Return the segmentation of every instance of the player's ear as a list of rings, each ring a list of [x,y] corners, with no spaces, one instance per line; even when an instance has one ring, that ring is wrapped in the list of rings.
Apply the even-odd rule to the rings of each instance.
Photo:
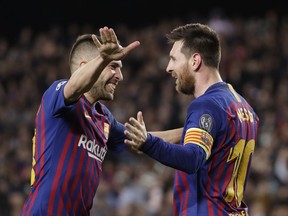
[[[79,65],[79,67],[81,67],[88,63],[88,61],[86,60],[82,60]]]
[[[202,58],[200,54],[198,53],[194,53],[191,55],[190,62],[190,63],[194,71],[197,71],[200,67],[202,63]]]

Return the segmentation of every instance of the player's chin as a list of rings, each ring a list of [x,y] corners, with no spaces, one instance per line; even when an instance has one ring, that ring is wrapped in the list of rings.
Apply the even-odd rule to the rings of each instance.
[[[113,100],[114,98],[114,93],[110,93],[110,92],[106,94],[106,100]]]
[[[108,92],[103,93],[102,91],[102,94],[100,98],[101,100],[110,101],[114,99],[114,94],[109,92]]]

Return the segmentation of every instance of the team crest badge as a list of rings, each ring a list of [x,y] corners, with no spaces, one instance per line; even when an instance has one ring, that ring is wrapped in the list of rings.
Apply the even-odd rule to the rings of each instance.
[[[204,144],[210,149],[212,145],[213,139],[211,139],[211,136],[206,132],[202,132],[200,137]]]
[[[110,125],[108,123],[104,123],[104,135],[107,140],[109,136]]]

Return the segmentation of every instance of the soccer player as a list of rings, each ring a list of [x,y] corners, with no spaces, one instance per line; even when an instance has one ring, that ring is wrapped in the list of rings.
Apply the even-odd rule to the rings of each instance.
[[[244,201],[244,194],[252,158],[257,138],[259,118],[252,108],[242,96],[235,91],[231,85],[223,81],[220,75],[219,68],[221,53],[220,39],[217,33],[207,25],[196,23],[177,27],[167,34],[168,42],[173,45],[170,54],[170,59],[166,69],[176,80],[176,90],[184,94],[194,95],[195,99],[189,105],[180,145],[173,144],[153,135],[147,131],[141,111],[137,115],[137,120],[132,117],[125,124],[126,128],[125,133],[129,139],[125,140],[127,144],[145,153],[163,164],[176,169],[174,185],[174,216],[248,216],[248,208]]]
[[[124,142],[125,137],[124,133],[125,127],[116,120],[106,106],[98,100],[113,100],[115,90],[119,82],[124,79],[121,71],[122,59],[131,51],[140,45],[139,41],[135,41],[126,47],[121,46],[112,28],[104,27],[99,30],[101,36],[86,34],[79,37],[74,44],[70,53],[70,62],[71,76],[68,80],[64,79],[55,81],[44,93],[35,121],[35,135],[33,139],[33,156],[31,178],[31,191],[23,207],[21,215],[30,216],[86,215],[90,215],[90,210],[93,204],[93,200],[101,177],[103,161],[108,150],[120,152],[127,146]],[[176,137],[176,131],[158,132],[156,134],[173,138]]]

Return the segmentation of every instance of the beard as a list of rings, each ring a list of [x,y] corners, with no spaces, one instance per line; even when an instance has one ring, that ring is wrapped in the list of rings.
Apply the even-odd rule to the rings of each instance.
[[[195,91],[195,77],[191,74],[193,73],[189,72],[188,68],[185,68],[180,74],[179,72],[179,76],[177,80],[178,82],[176,88],[177,91],[186,95],[194,95]]]
[[[96,86],[95,84],[90,90],[89,93],[96,101],[101,100],[109,101],[114,99],[114,94],[111,93],[106,90],[106,83],[99,83],[98,85],[98,82]]]

